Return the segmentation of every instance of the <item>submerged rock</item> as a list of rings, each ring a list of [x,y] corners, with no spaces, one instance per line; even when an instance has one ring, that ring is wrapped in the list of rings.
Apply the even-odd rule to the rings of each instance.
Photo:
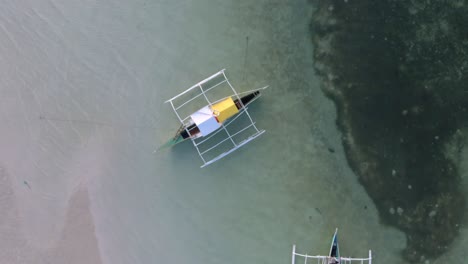
[[[444,1],[413,0],[409,1],[369,0],[345,2],[341,0],[315,0],[315,10],[311,26],[316,71],[322,78],[323,90],[336,104],[338,111],[338,124],[343,133],[343,141],[349,163],[376,204],[383,223],[397,227],[406,233],[408,241],[404,255],[408,260],[417,261],[422,254],[427,258],[435,258],[446,250],[457,234],[460,222],[464,219],[466,208],[465,195],[459,188],[460,179],[456,159],[447,155],[446,146],[468,122],[468,54],[466,50],[468,43],[468,2],[463,5]],[[333,13],[328,9],[333,5]],[[438,205],[434,215],[434,205]],[[392,208],[397,203],[397,209]]]

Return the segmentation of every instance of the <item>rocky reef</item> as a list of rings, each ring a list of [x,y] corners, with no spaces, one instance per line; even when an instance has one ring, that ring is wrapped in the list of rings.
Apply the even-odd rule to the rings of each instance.
[[[311,24],[311,34],[314,47],[314,62],[316,71],[321,77],[323,90],[336,104],[338,111],[338,124],[343,134],[343,139],[349,163],[376,204],[383,223],[397,227],[407,234],[408,244],[403,254],[407,260],[414,261],[435,258],[448,248],[465,222],[466,196],[459,187],[460,177],[454,151],[461,148],[466,139],[462,131],[468,124],[468,1],[462,0],[445,1],[417,0],[400,1],[390,0],[310,0],[315,8]]]

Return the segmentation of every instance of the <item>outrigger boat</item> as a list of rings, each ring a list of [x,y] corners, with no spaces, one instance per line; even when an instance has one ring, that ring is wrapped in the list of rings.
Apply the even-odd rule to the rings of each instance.
[[[305,260],[300,262],[305,264],[309,263],[326,264],[350,264],[354,263],[367,264],[371,264],[372,259],[372,255],[369,249],[369,254],[367,258],[357,258],[341,257],[340,255],[338,241],[338,237],[337,235],[338,229],[336,229],[332,239],[331,244],[330,250],[328,256],[323,256],[317,255],[313,256],[305,254],[300,254],[296,252],[296,245],[293,245],[292,256],[292,264],[296,264],[296,257],[302,258]]]
[[[223,69],[189,88],[165,102],[170,103],[181,124],[174,137],[162,146],[159,149],[173,146],[179,143],[190,139],[197,150],[199,155],[204,163],[201,167],[208,165],[226,156],[265,132],[265,130],[259,130],[256,126],[247,110],[247,106],[260,97],[260,92],[269,86],[244,92],[238,94],[225,75],[225,70]]]

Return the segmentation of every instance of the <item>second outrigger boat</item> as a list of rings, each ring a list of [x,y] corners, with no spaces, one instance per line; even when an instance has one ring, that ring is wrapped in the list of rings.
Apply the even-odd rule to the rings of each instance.
[[[204,163],[201,167],[208,165],[222,158],[264,133],[266,130],[259,130],[256,126],[247,110],[247,106],[260,97],[260,92],[269,86],[244,92],[238,94],[225,75],[225,70],[223,69],[165,102],[170,103],[181,124],[174,137],[159,148],[167,148],[189,139],[192,141],[200,156]]]
[[[327,264],[350,264],[354,263],[367,264],[372,264],[372,255],[369,249],[369,254],[367,258],[359,258],[341,257],[340,255],[338,241],[338,234],[337,236],[338,229],[336,229],[332,239],[331,244],[330,250],[328,256],[324,256],[316,255],[315,256],[304,254],[300,254],[296,252],[296,247],[297,246],[293,245],[292,258],[292,264],[296,264],[296,257],[304,258],[304,261],[298,262],[306,264],[308,263]]]

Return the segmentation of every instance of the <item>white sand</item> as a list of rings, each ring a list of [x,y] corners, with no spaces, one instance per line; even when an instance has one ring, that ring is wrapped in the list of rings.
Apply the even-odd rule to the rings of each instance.
[[[312,68],[312,49],[308,34],[311,9],[306,0],[288,4],[264,0],[220,1],[74,1],[30,1],[4,3],[0,15],[0,30],[5,37],[0,42],[0,57],[5,63],[0,64],[1,95],[0,114],[2,129],[0,140],[0,165],[3,169],[0,206],[7,214],[1,219],[0,263],[220,263],[289,263],[292,244],[297,242],[298,250],[315,254],[325,254],[335,227],[340,227],[340,244],[343,255],[365,255],[371,247],[380,263],[396,263],[405,242],[402,233],[380,225],[374,206],[347,165],[335,123],[335,111],[332,103],[323,96]],[[152,154],[153,149],[170,137],[178,126],[174,115],[164,101],[221,68],[225,68],[233,84],[241,91],[270,84],[271,88],[250,110],[259,127],[267,129],[267,134],[232,155],[205,169],[199,169],[200,161],[191,145],[187,143],[169,151]],[[249,39],[246,63],[244,59],[247,35]],[[336,150],[334,154],[327,151],[330,146]]]

